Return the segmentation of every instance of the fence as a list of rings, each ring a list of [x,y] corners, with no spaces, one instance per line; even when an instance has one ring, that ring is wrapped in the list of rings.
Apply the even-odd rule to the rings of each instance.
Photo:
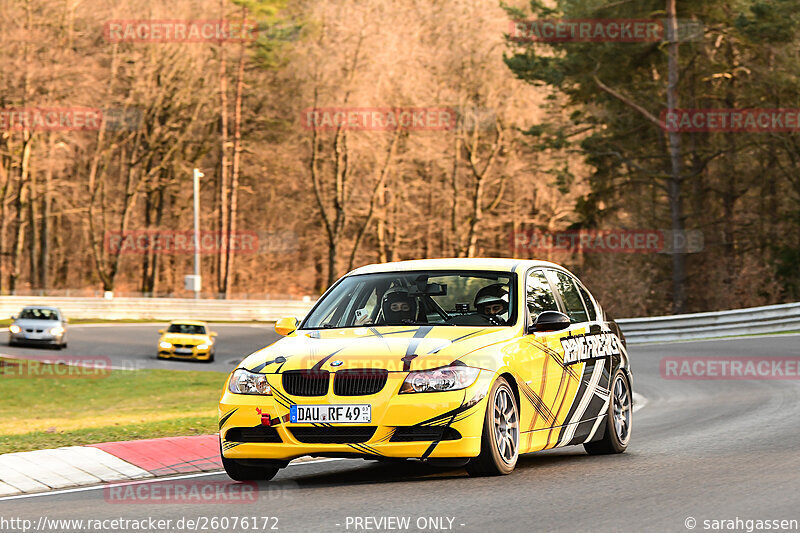
[[[1,296],[0,301],[0,320],[17,314],[24,305],[50,305],[59,307],[67,317],[94,319],[139,319],[170,320],[178,318],[217,321],[274,321],[283,316],[303,317],[313,305],[313,300],[228,300],[153,298],[89,298]],[[800,331],[800,303],[792,303],[727,311],[641,318],[618,319],[619,323],[629,343],[661,342],[793,331]]]
[[[717,338],[731,336],[800,331],[800,302],[791,304],[766,306],[725,311],[653,317],[649,318],[630,318],[617,320],[629,344],[652,342],[662,342],[708,338]]]

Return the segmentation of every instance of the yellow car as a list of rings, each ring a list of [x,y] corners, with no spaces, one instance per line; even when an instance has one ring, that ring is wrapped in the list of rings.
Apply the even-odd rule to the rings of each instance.
[[[179,359],[192,359],[213,363],[215,355],[215,338],[218,333],[210,331],[207,324],[201,321],[180,320],[171,322],[166,330],[159,330],[160,335],[157,356],[160,359],[174,358]]]
[[[632,418],[631,376],[623,335],[579,280],[564,268],[549,262],[502,259],[438,259],[401,262],[361,267],[341,278],[325,293],[301,323],[292,317],[279,320],[275,330],[286,337],[244,359],[228,378],[219,403],[220,442],[223,466],[234,480],[269,480],[293,458],[307,455],[323,457],[414,458],[450,466],[464,466],[471,475],[510,474],[520,454],[581,443],[589,454],[621,453],[629,443]]]

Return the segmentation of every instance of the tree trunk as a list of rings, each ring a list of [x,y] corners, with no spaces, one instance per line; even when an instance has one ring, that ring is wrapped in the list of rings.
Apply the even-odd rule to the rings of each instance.
[[[234,253],[230,244],[235,235],[237,228],[239,179],[240,172],[242,147],[241,132],[242,111],[246,50],[245,42],[243,39],[240,45],[240,52],[238,63],[234,111],[233,154],[231,178],[228,232],[225,240],[225,277],[223,297],[227,299],[230,294],[232,283],[232,272],[234,268]],[[243,24],[247,24],[246,15],[246,8],[243,7]]]
[[[6,166],[6,160],[10,166],[11,160],[10,155],[7,160],[4,158],[0,158],[0,257],[0,295],[5,294],[5,283],[6,245],[6,236],[8,229],[9,217],[7,216],[9,199],[12,190],[11,183],[11,174]],[[11,153],[10,138],[6,138],[6,144],[9,154]]]
[[[28,210],[28,260],[29,266],[28,270],[29,276],[29,281],[31,289],[35,289],[39,281],[38,274],[38,256],[37,252],[39,241],[37,218],[37,197],[38,191],[36,175],[36,171],[29,168],[29,173],[28,186],[29,194],[27,206]]]
[[[11,261],[12,265],[12,269],[9,281],[9,289],[12,294],[16,291],[21,269],[21,263],[25,239],[25,210],[26,204],[29,200],[28,196],[28,175],[30,167],[30,161],[32,146],[32,135],[29,131],[23,130],[23,140],[22,157],[20,167],[16,206],[17,223]]]
[[[668,134],[668,140],[671,169],[671,174],[668,180],[668,195],[670,211],[671,228],[674,234],[682,235],[684,231],[684,217],[682,199],[682,168],[681,137],[679,132],[671,130]],[[668,51],[668,69],[667,108],[668,112],[678,108],[679,56],[679,48],[676,9],[676,0],[667,0],[666,10],[669,40]],[[672,253],[673,313],[678,314],[686,311],[686,253]]]
[[[49,244],[50,239],[51,195],[51,190],[54,170],[53,166],[55,143],[53,134],[48,135],[48,166],[45,175],[45,179],[41,202],[41,218],[39,266],[39,286],[44,291],[49,290],[50,247]]]
[[[219,88],[220,98],[219,102],[220,112],[220,137],[219,141],[220,153],[219,180],[219,230],[220,238],[228,235],[227,217],[228,213],[228,161],[227,157],[228,143],[227,74],[227,65],[224,44],[220,42],[219,49],[220,56],[219,65]],[[227,277],[225,268],[226,264],[226,255],[222,250],[218,250],[217,259],[217,278],[218,292],[224,295],[227,291],[226,285]],[[224,0],[220,0],[220,9],[221,17],[224,18]]]

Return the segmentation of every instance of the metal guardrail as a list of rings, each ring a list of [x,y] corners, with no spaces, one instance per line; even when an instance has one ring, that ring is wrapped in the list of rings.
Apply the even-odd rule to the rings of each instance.
[[[619,324],[629,344],[727,337],[732,336],[800,331],[800,302],[790,304],[774,305],[726,311],[640,318],[617,319]]]
[[[67,317],[91,319],[151,319],[156,320],[193,319],[213,321],[274,321],[283,316],[304,317],[313,305],[315,301],[285,300],[224,300],[156,298],[89,298],[2,296],[0,300],[0,320],[17,314],[24,305],[51,305],[59,307]],[[629,344],[712,338],[742,335],[800,331],[800,303],[749,308],[727,311],[641,318],[617,319]]]
[[[311,308],[315,301],[285,300],[223,300],[156,298],[116,298],[110,299],[96,298],[48,297],[1,296],[0,301],[0,319],[5,319],[17,314],[25,305],[47,305],[59,307],[66,317],[86,319],[149,319],[158,320],[191,319],[213,321],[274,321],[284,316],[303,317]]]

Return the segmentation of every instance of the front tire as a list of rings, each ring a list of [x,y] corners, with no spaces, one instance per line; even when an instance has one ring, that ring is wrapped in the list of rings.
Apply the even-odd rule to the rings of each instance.
[[[515,396],[508,382],[500,376],[493,385],[488,398],[481,443],[481,451],[479,456],[470,460],[466,467],[468,473],[473,476],[483,476],[506,475],[511,473],[516,465],[519,453],[519,414]]]
[[[630,440],[632,417],[632,396],[628,379],[622,369],[617,371],[612,381],[611,394],[606,419],[605,431],[601,440],[584,444],[585,451],[591,455],[614,454],[623,453],[626,449]]]
[[[228,476],[235,481],[268,481],[274,478],[280,469],[278,466],[255,466],[243,465],[237,460],[225,458],[220,447],[220,455],[223,466]]]

